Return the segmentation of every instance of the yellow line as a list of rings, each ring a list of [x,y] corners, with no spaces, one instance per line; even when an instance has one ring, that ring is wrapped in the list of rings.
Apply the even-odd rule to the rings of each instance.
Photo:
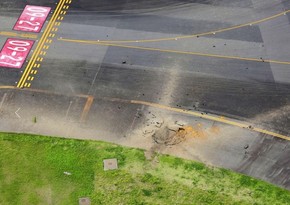
[[[269,135],[275,137],[290,141],[290,136],[288,136],[280,134],[270,131],[259,128],[254,128],[256,127],[249,128],[252,124],[248,124],[242,123],[219,116],[213,116],[206,114],[202,114],[197,112],[185,110],[183,109],[171,107],[164,105],[144,101],[132,100],[128,100],[113,98],[105,98],[105,99],[113,101],[119,101],[121,102],[135,104],[148,106],[156,108],[170,111],[174,112],[181,113],[197,117],[226,124],[241,128],[243,128],[260,133]],[[86,98],[87,99],[82,115],[81,119],[85,119],[85,115],[87,115],[90,108],[94,99],[94,97],[89,95],[77,94],[76,97]],[[60,93],[52,92],[47,90],[31,89],[25,91],[33,92],[46,93],[46,94],[63,95]],[[0,89],[15,89],[20,90],[16,87],[12,86],[0,86]]]
[[[12,37],[18,36],[18,34],[13,32],[0,32],[0,35],[7,36],[14,36]]]
[[[52,17],[49,22],[49,23],[43,34],[37,47],[24,72],[20,80],[17,85],[17,87],[22,87],[25,82],[25,81],[29,74],[31,69],[32,69],[32,66],[35,62],[37,56],[38,56],[41,49],[49,33],[50,32],[53,25],[55,21],[55,20],[59,14],[59,13],[61,9],[64,4],[64,0],[60,0],[54,13]]]
[[[126,45],[122,44],[102,43],[95,41],[77,40],[71,39],[59,38],[58,40],[62,41],[78,43],[91,44],[106,46],[121,47],[121,48],[136,49],[143,50],[154,51],[170,53],[184,54],[189,55],[193,55],[206,57],[210,57],[227,59],[231,59],[248,61],[261,62],[271,63],[280,64],[290,65],[290,61],[283,61],[264,59],[250,58],[234,56],[229,56],[213,54],[209,54],[196,52],[185,51],[173,50],[164,49],[147,47],[135,46]]]
[[[196,112],[184,110],[179,108],[175,108],[167,106],[149,102],[132,100],[131,103],[134,104],[144,105],[161,109],[176,112],[191,115],[197,117],[222,123],[238,127],[242,128],[246,128],[250,130],[264,134],[265,134],[279,138],[290,141],[290,137],[276,133],[262,129],[253,127],[254,128],[249,128],[250,124],[246,124],[237,122],[219,117],[212,116],[203,114]]]
[[[0,30],[0,35],[5,36],[17,37],[16,36],[27,38],[35,38],[39,37],[37,35],[29,34],[24,33],[20,34],[13,32],[9,32],[3,31],[1,32]]]
[[[27,38],[37,38],[38,36],[39,35],[29,34],[24,33],[19,35],[22,37]]]
[[[41,55],[45,56],[46,54],[46,52],[45,51],[41,51],[40,54]]]
[[[230,27],[212,31],[201,33],[189,35],[179,36],[172,37],[166,38],[149,39],[123,40],[114,40],[106,41],[99,40],[100,43],[139,43],[150,42],[167,41],[183,39],[191,38],[199,36],[213,35],[219,33],[236,29],[249,26],[255,25],[281,16],[286,14],[290,12],[290,10],[287,10],[285,11],[272,16],[258,20],[251,22],[238,25]]]

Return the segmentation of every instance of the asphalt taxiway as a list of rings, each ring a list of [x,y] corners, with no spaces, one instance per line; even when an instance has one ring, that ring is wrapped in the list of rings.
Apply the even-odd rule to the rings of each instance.
[[[24,2],[3,0],[0,4],[0,45],[4,44],[7,37],[38,40],[25,65],[20,69],[0,68],[1,130],[38,133],[90,139],[101,139],[149,149],[152,144],[152,138],[138,133],[147,129],[149,120],[160,118],[164,121],[180,121],[194,127],[199,124],[203,125],[203,130],[208,136],[204,139],[189,140],[180,145],[178,152],[166,148],[165,152],[199,160],[215,165],[233,169],[271,182],[290,189],[289,159],[290,149],[290,59],[290,5],[287,1],[255,0],[240,1],[236,0],[200,0],[196,1],[178,0],[138,1],[134,0],[98,1],[87,0],[31,1]],[[52,11],[41,33],[29,35],[11,30],[26,4],[52,7]],[[219,133],[209,131],[218,125]],[[34,117],[38,119],[37,123],[31,122]]]

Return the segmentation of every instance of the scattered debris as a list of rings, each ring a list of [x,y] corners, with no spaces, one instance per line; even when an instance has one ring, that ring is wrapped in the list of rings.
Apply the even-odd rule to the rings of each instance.
[[[126,61],[122,61],[122,64],[126,64],[127,62]]]
[[[185,140],[185,133],[183,128],[179,128],[178,131],[172,130],[170,129],[166,126],[163,127],[155,132],[152,136],[153,139],[156,144],[160,144],[168,146],[173,145],[174,145],[178,144]]]
[[[175,120],[175,124],[179,126],[184,126],[184,123],[183,123],[176,121]]]
[[[161,128],[161,127],[163,124],[163,122],[160,123],[158,122],[157,121],[155,127],[160,128]]]
[[[72,175],[70,172],[65,172],[67,171],[63,172],[64,174],[69,176]]]
[[[146,134],[144,135],[150,134],[154,132],[154,130],[145,130],[144,129],[143,134]]]
[[[244,149],[248,149],[249,145],[248,144],[244,146]]]

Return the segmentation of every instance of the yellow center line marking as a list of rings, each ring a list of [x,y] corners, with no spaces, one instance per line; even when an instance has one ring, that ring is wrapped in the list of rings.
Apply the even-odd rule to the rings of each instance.
[[[17,87],[23,87],[23,84],[26,85],[25,82],[32,68],[32,66],[35,62],[36,58],[39,54],[43,46],[52,27],[64,4],[64,0],[60,0],[53,15],[48,24],[33,54],[22,76],[17,85]]]
[[[120,47],[122,48],[135,49],[161,52],[170,53],[182,54],[199,56],[208,57],[220,58],[227,59],[242,60],[247,61],[251,61],[265,63],[263,62],[270,63],[281,64],[290,65],[290,61],[282,61],[276,60],[262,59],[252,58],[233,56],[227,56],[223,55],[211,54],[195,52],[186,51],[174,50],[165,49],[148,47],[134,46],[126,45],[122,44],[102,43],[95,41],[78,40],[72,39],[60,38],[57,40],[63,41],[70,42],[87,44],[91,44],[105,46]]]
[[[212,35],[219,33],[236,29],[240,28],[254,25],[268,21],[286,14],[290,12],[290,10],[286,10],[286,11],[279,13],[275,15],[258,20],[251,22],[238,25],[226,28],[224,28],[212,31],[201,33],[189,35],[179,36],[165,38],[149,39],[123,40],[113,40],[105,41],[99,40],[100,43],[139,43],[152,42],[167,41],[183,39],[191,38],[199,36],[203,36]]]
[[[240,122],[229,119],[226,119],[222,116],[215,116],[207,114],[202,114],[198,112],[194,111],[191,111],[179,108],[176,108],[160,104],[145,101],[131,100],[127,100],[115,98],[101,98],[103,99],[116,102],[115,101],[119,102],[135,104],[148,106],[164,110],[180,113],[189,115],[197,117],[204,119],[218,122],[237,127],[260,133],[290,141],[290,136],[288,136],[277,133],[256,127],[251,127],[253,128],[249,129],[249,126],[253,126],[252,125],[245,122]],[[85,120],[86,117],[93,102],[94,98],[93,96],[81,94],[73,95],[75,97],[85,98],[87,99],[82,115],[81,119]],[[0,86],[0,89],[12,89],[20,91],[24,91],[42,93],[57,95],[63,95],[63,94],[47,90],[33,89],[25,89],[21,90],[16,87],[12,86]]]

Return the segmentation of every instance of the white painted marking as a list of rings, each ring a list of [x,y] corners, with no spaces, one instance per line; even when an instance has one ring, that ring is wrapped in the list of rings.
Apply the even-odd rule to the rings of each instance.
[[[15,110],[15,114],[16,114],[18,118],[21,118],[18,113],[18,112],[20,109],[19,107],[16,112]]]
[[[30,21],[34,21],[35,19],[35,17],[32,17],[31,16]]]
[[[4,95],[0,104],[0,111],[2,107],[5,100],[7,96],[7,93],[4,93]]]
[[[66,121],[72,104],[72,102],[71,100],[68,108],[66,112],[65,119]]]
[[[16,56],[17,52],[15,51],[14,50],[11,54],[12,56]]]

